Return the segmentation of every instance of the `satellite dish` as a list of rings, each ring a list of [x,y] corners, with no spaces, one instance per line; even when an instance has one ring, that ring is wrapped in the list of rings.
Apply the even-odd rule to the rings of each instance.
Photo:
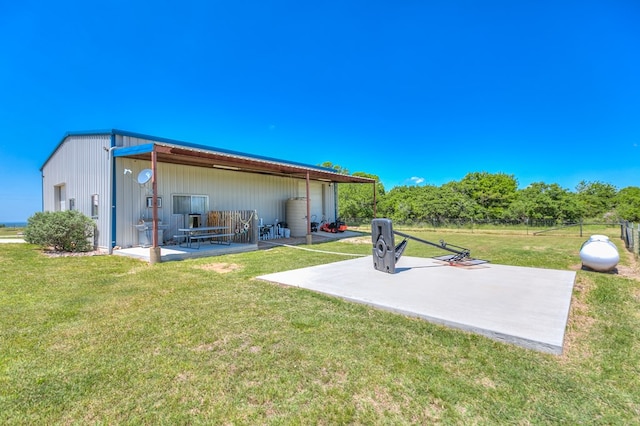
[[[143,185],[147,183],[152,177],[153,174],[151,169],[143,169],[138,175],[137,179],[139,184]]]

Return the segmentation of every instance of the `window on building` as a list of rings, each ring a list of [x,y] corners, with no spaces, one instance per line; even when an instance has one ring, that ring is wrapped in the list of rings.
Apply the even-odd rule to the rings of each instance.
[[[208,196],[204,195],[173,195],[173,203],[172,208],[173,214],[181,214],[185,215],[195,213],[204,214],[208,209]]]
[[[98,194],[93,194],[91,197],[91,217],[93,218],[97,218],[98,216],[98,208],[99,204],[98,203],[99,197],[98,199]]]
[[[69,210],[75,210],[75,200],[74,198],[70,198],[68,202],[68,206]]]

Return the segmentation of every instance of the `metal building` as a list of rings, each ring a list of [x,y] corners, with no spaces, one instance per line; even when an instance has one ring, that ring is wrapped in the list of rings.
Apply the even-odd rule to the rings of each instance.
[[[139,224],[155,222],[156,229],[164,230],[161,236],[155,235],[154,244],[162,245],[195,215],[199,215],[200,223],[205,222],[209,212],[254,211],[256,223],[265,224],[302,220],[309,236],[310,230],[308,217],[319,221],[323,218],[330,222],[337,219],[337,183],[371,183],[375,200],[375,181],[367,178],[338,174],[332,169],[259,156],[201,145],[114,129],[104,131],[70,132],[65,135],[41,167],[44,211],[77,210],[95,219],[97,232],[96,246],[110,251],[117,246],[124,248],[141,245]],[[306,214],[287,217],[287,203],[293,200],[305,200]]]

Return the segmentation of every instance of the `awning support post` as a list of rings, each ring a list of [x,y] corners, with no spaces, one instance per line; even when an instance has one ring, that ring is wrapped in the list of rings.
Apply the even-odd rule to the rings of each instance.
[[[311,246],[312,242],[311,227],[310,202],[310,176],[308,170],[306,173],[306,221],[307,225],[306,244]]]
[[[151,165],[152,175],[151,179],[152,185],[152,246],[150,249],[150,264],[161,263],[161,249],[158,245],[158,216],[157,193],[157,153],[154,144],[151,154]]]

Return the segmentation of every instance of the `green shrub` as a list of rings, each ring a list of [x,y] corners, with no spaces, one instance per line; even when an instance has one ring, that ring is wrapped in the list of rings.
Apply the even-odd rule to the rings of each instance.
[[[50,247],[57,251],[78,252],[85,252],[93,249],[93,237],[95,230],[95,225],[92,219],[77,211],[59,211],[55,212],[39,212],[30,217],[24,232],[24,238],[26,242],[39,245],[46,248]]]

